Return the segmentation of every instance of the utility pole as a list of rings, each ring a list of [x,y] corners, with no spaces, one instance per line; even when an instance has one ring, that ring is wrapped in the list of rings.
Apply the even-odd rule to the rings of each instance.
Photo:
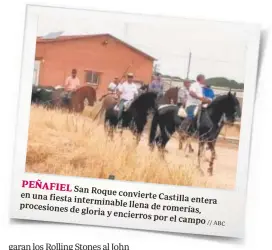
[[[125,23],[124,26],[124,36],[125,40],[124,38],[125,41],[129,41],[128,34],[128,30],[129,26],[128,28],[129,24],[127,23]]]
[[[188,65],[187,72],[187,79],[189,79],[190,68],[191,62],[191,58],[192,54],[190,50],[189,55]]]
[[[153,68],[153,73],[155,74],[159,73],[159,64],[156,63]]]

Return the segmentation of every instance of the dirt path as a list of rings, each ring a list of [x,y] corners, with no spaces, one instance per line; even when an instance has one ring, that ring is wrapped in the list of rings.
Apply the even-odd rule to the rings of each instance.
[[[204,170],[205,174],[203,177],[199,176],[199,182],[201,183],[206,182],[206,186],[210,188],[214,188],[231,189],[235,188],[236,174],[238,151],[238,145],[226,142],[218,142],[216,146],[217,159],[214,162],[214,175],[211,177],[207,176],[208,160],[210,156],[210,152],[206,151],[201,164],[201,168]],[[184,164],[189,167],[195,168],[197,161],[197,154],[198,146],[196,142],[193,142],[192,145],[194,149],[194,153],[190,154],[185,154],[184,150],[178,150],[178,140],[175,138],[171,138],[166,148],[168,151],[165,158],[169,164],[174,166],[180,163]],[[147,134],[142,139],[141,143],[146,144],[147,140]],[[204,184],[200,184],[201,186]]]

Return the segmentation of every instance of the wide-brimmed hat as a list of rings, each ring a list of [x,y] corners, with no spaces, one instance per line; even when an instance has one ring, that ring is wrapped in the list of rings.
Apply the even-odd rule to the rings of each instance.
[[[193,83],[194,81],[195,80],[191,80],[187,78],[183,80],[183,83]]]
[[[127,77],[134,77],[134,74],[130,72],[131,73],[127,73]]]

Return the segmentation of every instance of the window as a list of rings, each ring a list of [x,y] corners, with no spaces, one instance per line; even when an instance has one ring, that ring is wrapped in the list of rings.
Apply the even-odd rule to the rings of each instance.
[[[100,77],[100,73],[92,71],[85,71],[85,80],[87,83],[96,84],[98,85],[99,83]]]

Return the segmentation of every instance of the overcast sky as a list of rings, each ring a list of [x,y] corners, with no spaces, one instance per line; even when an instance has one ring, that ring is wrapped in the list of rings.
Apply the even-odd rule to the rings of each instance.
[[[141,16],[126,14],[75,10],[52,8],[44,8],[44,10],[39,16],[37,34],[39,36],[45,35],[50,32],[60,31],[64,31],[64,35],[90,34],[109,33],[140,49],[158,59],[159,68],[161,73],[182,77],[186,77],[189,53],[192,52],[191,66],[189,78],[195,78],[197,74],[201,73],[205,74],[207,78],[220,76],[235,80],[240,82],[244,81],[247,44],[249,36],[249,32],[245,29],[243,25],[230,23],[205,21],[176,18]]]

